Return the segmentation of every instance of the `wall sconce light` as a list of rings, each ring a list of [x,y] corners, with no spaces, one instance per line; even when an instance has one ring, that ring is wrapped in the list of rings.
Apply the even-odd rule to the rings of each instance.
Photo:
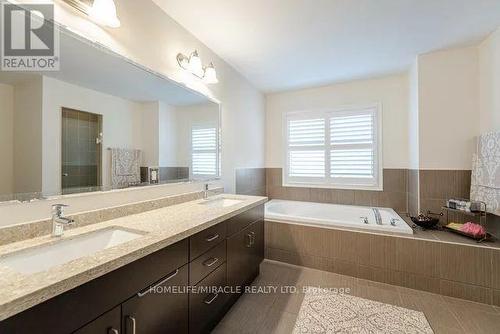
[[[204,67],[196,49],[189,57],[181,53],[177,54],[177,61],[180,67],[190,72],[197,77],[201,79],[208,84],[214,84],[218,82],[216,71],[212,62],[208,67]]]
[[[113,0],[63,0],[68,4],[87,15],[95,22],[101,25],[107,26],[112,28],[116,28],[120,27],[120,21],[117,16],[116,6]]]

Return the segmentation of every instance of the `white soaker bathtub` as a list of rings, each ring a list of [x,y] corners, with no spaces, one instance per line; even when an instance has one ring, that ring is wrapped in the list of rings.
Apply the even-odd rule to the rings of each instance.
[[[265,220],[287,223],[294,223],[329,228],[343,228],[359,230],[364,230],[394,234],[414,234],[412,229],[392,208],[376,208],[361,206],[347,205],[329,204],[283,200],[278,200],[274,199],[266,203],[265,208]],[[378,209],[382,220],[382,225],[377,224],[374,209]],[[366,216],[368,223],[365,223]]]

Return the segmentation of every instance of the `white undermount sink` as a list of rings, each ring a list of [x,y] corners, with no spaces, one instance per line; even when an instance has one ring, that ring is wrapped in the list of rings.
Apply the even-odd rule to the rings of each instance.
[[[214,207],[223,208],[232,206],[243,202],[243,200],[224,198],[217,198],[213,199],[209,199],[202,202],[199,204],[205,205],[210,207]]]
[[[0,265],[6,266],[20,273],[29,274],[37,273],[82,257],[88,256],[102,250],[133,240],[143,235],[116,228],[109,228],[63,240],[46,245],[38,246],[17,252],[0,258]]]

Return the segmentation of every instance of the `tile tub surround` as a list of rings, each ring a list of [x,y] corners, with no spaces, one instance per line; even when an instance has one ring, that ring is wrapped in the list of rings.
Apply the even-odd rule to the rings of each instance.
[[[417,216],[419,213],[419,170],[413,169],[408,169],[407,190],[407,194],[408,212],[413,216]]]
[[[459,237],[443,231],[417,231],[413,237],[392,236],[370,233],[279,223],[266,221],[265,228],[266,236],[265,240],[266,258],[287,263],[304,266],[370,280],[469,300],[482,303],[500,306],[500,242],[481,245],[456,243],[454,238]]]
[[[452,198],[470,198],[471,170],[419,170],[419,186],[420,212],[426,213],[429,211],[438,213],[441,212],[441,207],[446,204],[447,199]],[[452,214],[449,219],[460,222],[467,220],[471,218],[463,215],[456,215]],[[444,218],[440,221],[444,224]]]
[[[349,190],[297,187],[282,187],[282,168],[266,168],[267,196],[271,199],[279,199],[314,202],[339,204],[371,206],[389,207],[398,212],[407,212],[407,187],[408,169],[384,169],[383,173],[384,191]]]
[[[245,195],[266,196],[266,168],[240,168],[236,170],[236,178],[235,176],[236,184],[236,193]]]
[[[153,210],[203,198],[203,191],[182,194],[170,196],[118,206],[97,210],[68,215],[68,217],[74,220],[75,224],[66,228],[68,230],[130,215]],[[48,218],[47,219],[8,226],[0,228],[0,246],[15,242],[34,238],[50,234],[52,230],[52,220]],[[224,188],[217,188],[213,190],[216,193],[222,193]],[[50,216],[50,207],[48,203],[47,211]]]
[[[225,198],[235,198],[243,201],[230,207],[220,208],[199,204],[202,200],[191,201],[155,210],[127,216],[67,231],[62,239],[67,239],[80,235],[102,229],[112,227],[141,232],[146,234],[131,242],[125,243],[38,273],[26,275],[15,272],[6,267],[0,267],[0,321],[103,275],[155,252],[250,209],[266,202],[267,198],[263,197],[236,195],[218,195]],[[6,245],[0,247],[0,256],[20,250],[45,244],[54,241],[50,236],[46,236]]]

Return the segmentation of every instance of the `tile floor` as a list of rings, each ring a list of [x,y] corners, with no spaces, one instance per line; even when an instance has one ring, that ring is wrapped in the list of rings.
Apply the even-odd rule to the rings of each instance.
[[[244,294],[215,328],[213,333],[243,334],[252,333],[291,333],[304,296],[299,292],[303,286],[320,286],[325,288],[350,289],[349,293],[356,296],[382,302],[396,305],[424,312],[435,333],[464,333],[469,334],[500,333],[500,308],[406,288],[351,277],[323,271],[266,260],[261,264],[261,275],[254,281],[253,286],[258,287],[274,286],[280,289],[284,286],[292,285],[298,288],[299,293],[279,293],[259,294]]]

